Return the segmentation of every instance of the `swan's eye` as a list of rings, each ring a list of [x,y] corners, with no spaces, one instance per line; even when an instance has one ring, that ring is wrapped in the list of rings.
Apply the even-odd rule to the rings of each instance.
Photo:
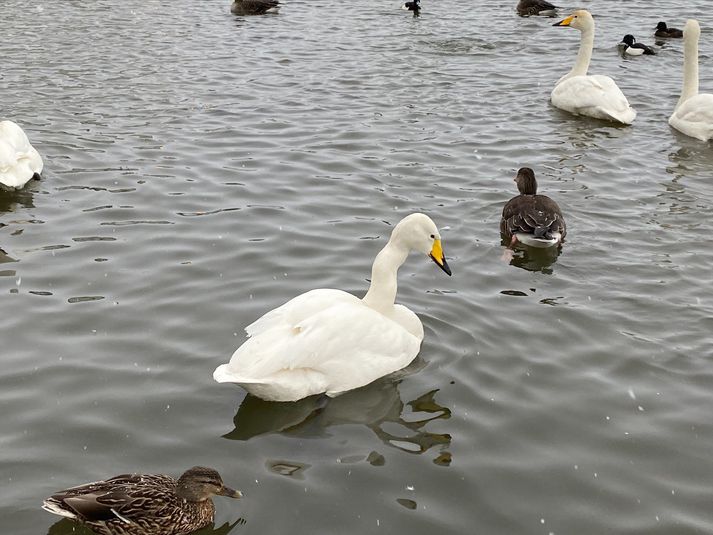
[[[433,234],[431,234],[430,237],[431,239],[435,239],[435,235]]]

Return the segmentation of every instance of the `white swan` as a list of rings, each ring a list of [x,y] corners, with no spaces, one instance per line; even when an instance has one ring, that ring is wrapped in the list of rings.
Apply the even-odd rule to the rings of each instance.
[[[30,144],[26,135],[20,126],[10,120],[0,121],[0,184],[10,188],[22,188],[34,175],[40,175],[43,168],[43,161],[36,149]]]
[[[396,225],[388,242],[374,260],[370,287],[363,299],[337,289],[316,289],[300,295],[264,315],[245,329],[249,338],[234,352],[229,363],[218,367],[213,374],[215,381],[237,383],[253,395],[269,401],[294,401],[323,392],[332,397],[370,383],[378,378],[407,366],[418,354],[424,334],[422,323],[414,313],[404,306],[394,304],[397,290],[397,271],[412,250],[427,254],[450,276],[451,272],[443,253],[440,235],[434,222],[427,215],[416,213],[406,217]]]
[[[696,138],[703,141],[707,141],[713,138],[713,94],[698,94],[699,85],[698,68],[698,42],[700,34],[700,27],[698,21],[689,18],[684,28],[684,71],[682,92],[674,111],[668,121],[671,126],[688,136]]]
[[[554,106],[577,115],[584,115],[600,119],[618,122],[631,125],[637,114],[630,106],[626,98],[612,78],[602,75],[587,75],[593,49],[595,24],[591,14],[585,10],[577,10],[568,17],[553,26],[570,26],[581,31],[581,43],[575,64],[571,71],[560,79],[551,93],[551,101]]]

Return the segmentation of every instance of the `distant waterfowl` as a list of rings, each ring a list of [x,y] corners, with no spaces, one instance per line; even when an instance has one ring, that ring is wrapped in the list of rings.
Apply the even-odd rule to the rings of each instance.
[[[238,15],[259,15],[264,14],[271,10],[275,10],[279,9],[280,2],[277,0],[235,0],[231,7],[231,13]]]
[[[411,0],[413,1],[409,1],[405,2],[402,6],[402,9],[416,13],[419,13],[421,8],[420,5],[420,0]]]
[[[240,498],[242,493],[225,486],[218,472],[210,468],[194,467],[187,471],[177,480],[165,475],[124,474],[109,479],[66,489],[46,499],[42,507],[48,512],[74,520],[89,527],[100,535],[183,535],[191,533],[213,522],[215,507],[210,497],[217,495]]]
[[[629,34],[624,36],[621,43],[624,47],[623,52],[628,55],[634,56],[647,55],[654,55],[656,54],[653,48],[644,44],[636,42],[636,40],[633,35]]]
[[[546,0],[520,0],[516,8],[517,12],[520,16],[533,16],[537,15],[546,16],[555,16],[557,7]]]
[[[542,248],[554,246],[561,242],[566,234],[566,225],[559,207],[555,201],[544,195],[537,195],[537,182],[532,168],[525,167],[518,170],[515,180],[520,194],[507,202],[502,213],[500,229],[504,238],[509,241],[511,246],[520,243],[533,247]]]
[[[0,121],[0,184],[8,188],[22,188],[32,177],[39,178],[43,168],[43,161],[37,150],[30,143],[27,136],[20,126],[10,120]]]
[[[672,127],[689,136],[704,141],[710,140],[713,136],[713,94],[705,93],[699,93],[698,60],[698,44],[700,33],[699,23],[693,19],[689,19],[684,28],[684,71],[682,92],[674,111],[669,119],[669,123]]]
[[[656,30],[654,35],[657,37],[676,38],[683,38],[683,31],[679,29],[675,28],[668,28],[666,22],[660,21],[657,25]]]
[[[614,81],[610,77],[602,75],[587,75],[593,49],[595,24],[591,14],[585,10],[578,10],[568,17],[554,24],[554,26],[570,26],[581,31],[581,43],[575,64],[571,71],[560,79],[551,93],[551,101],[554,106],[577,115],[583,115],[605,120],[618,122],[631,125],[637,114],[630,106],[626,98]]]
[[[229,363],[219,366],[214,373],[215,381],[237,383],[253,395],[268,401],[295,401],[312,395],[324,393],[331,397],[362,386],[407,366],[417,356],[424,334],[423,326],[418,316],[404,306],[395,304],[397,288],[397,272],[412,250],[428,255],[442,270],[451,275],[442,247],[440,234],[434,222],[427,215],[416,213],[406,217],[395,226],[388,242],[373,261],[370,289],[362,299],[344,291],[333,289],[316,289],[300,295],[264,315],[245,329],[249,338],[233,354]]]

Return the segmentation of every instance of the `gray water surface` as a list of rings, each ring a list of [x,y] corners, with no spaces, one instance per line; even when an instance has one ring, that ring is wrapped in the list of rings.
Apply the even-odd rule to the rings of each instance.
[[[683,42],[667,41],[657,57],[621,58],[615,46],[626,32],[651,45],[658,19],[681,28],[688,16],[701,20],[701,88],[713,93],[713,15],[705,2],[584,2],[596,14],[597,34],[591,72],[612,75],[640,115],[630,128],[570,116],[548,104],[553,83],[570,68],[580,39],[577,30],[551,27],[552,19],[518,18],[512,2],[472,4],[424,0],[420,19],[400,10],[398,2],[285,1],[280,14],[248,18],[231,16],[228,1],[148,0],[37,3],[4,0],[0,20],[0,114],[21,124],[46,161],[42,180],[15,194],[0,193],[0,304],[3,364],[0,374],[1,532],[16,535],[69,535],[74,526],[40,510],[42,499],[56,490],[126,472],[179,473],[195,464],[211,465],[247,496],[239,502],[217,498],[216,530],[203,533],[346,534],[713,534],[713,275],[713,151],[709,145],[676,133],[666,123],[680,92]],[[214,384],[212,373],[244,339],[243,326],[297,294],[319,286],[364,293],[372,260],[399,219],[415,210],[427,213],[439,224],[453,277],[449,278],[427,259],[413,254],[401,270],[398,300],[419,314],[427,331],[420,357],[406,372],[327,402],[311,399],[287,406],[262,403],[235,386]],[[516,193],[513,175],[524,164],[535,169],[542,191],[560,202],[570,233],[559,257],[503,256],[498,223],[503,204]]]

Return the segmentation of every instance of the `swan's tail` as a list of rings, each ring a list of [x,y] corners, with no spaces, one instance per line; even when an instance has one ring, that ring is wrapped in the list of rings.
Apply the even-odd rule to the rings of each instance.
[[[216,382],[223,383],[229,382],[243,385],[256,384],[263,384],[265,381],[240,376],[232,372],[229,367],[229,364],[223,364],[216,368],[214,372],[213,377]]]

